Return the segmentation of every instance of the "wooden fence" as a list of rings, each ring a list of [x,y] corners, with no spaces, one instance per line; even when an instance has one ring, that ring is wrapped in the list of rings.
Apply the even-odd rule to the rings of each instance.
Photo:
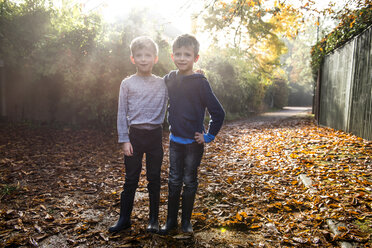
[[[318,97],[317,116],[318,124],[352,133],[365,139],[372,140],[372,47],[371,43],[372,39],[372,25],[368,29],[341,47],[326,56],[319,75],[318,82]]]

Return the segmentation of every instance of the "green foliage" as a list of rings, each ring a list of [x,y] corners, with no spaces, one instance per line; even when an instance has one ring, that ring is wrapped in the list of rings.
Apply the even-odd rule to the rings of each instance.
[[[32,54],[40,45],[46,39],[46,35],[48,31],[48,24],[50,21],[50,13],[43,5],[44,1],[30,0],[21,5],[16,5],[15,3],[8,1],[0,1],[0,40],[1,44],[0,49],[0,55],[2,59],[6,61],[8,65],[13,66],[18,65],[29,66],[32,61]]]
[[[307,27],[306,34],[305,32],[297,36],[296,39],[286,41],[288,49],[288,53],[282,57],[283,68],[287,74],[288,80],[288,106],[308,106],[312,105],[312,97],[313,91],[314,81],[310,65],[311,59],[310,51],[311,47],[309,43],[310,40],[314,40],[316,32],[313,27]]]
[[[228,114],[232,116],[241,115],[246,116],[251,113],[261,111],[262,107],[262,102],[264,94],[263,87],[258,76],[254,72],[252,65],[248,59],[243,57],[239,56],[239,50],[235,49],[227,49],[223,50],[216,48],[211,48],[206,55],[202,57],[201,66],[205,72],[207,77],[210,82],[215,93],[221,102]]]
[[[288,101],[288,105],[291,106],[311,106],[312,104],[312,96],[313,92],[309,85],[304,85],[291,82],[288,86],[289,88]]]
[[[141,35],[151,35],[159,44],[159,56],[161,60],[154,68],[154,73],[162,76],[171,69],[168,43],[163,40],[145,11],[134,11],[127,17],[110,24],[104,23],[99,15],[94,13],[84,14],[78,5],[71,0],[62,1],[62,7],[56,7],[43,1],[26,0],[19,4],[9,1],[2,1],[0,7],[1,14],[0,19],[0,58],[5,61],[7,82],[15,82],[7,88],[15,100],[10,99],[8,107],[12,110],[10,118],[23,120],[27,119],[59,121],[72,124],[97,124],[107,126],[114,126],[116,122],[117,101],[119,85],[124,78],[131,74],[135,73],[135,68],[130,62],[129,43],[135,37]]]
[[[288,86],[286,81],[282,79],[275,79],[273,83],[274,84],[269,85],[269,86],[266,92],[266,101],[269,105],[270,108],[275,108],[280,109],[287,105],[288,101],[288,97],[289,91]]]
[[[221,1],[217,1],[208,9],[209,13],[204,16],[205,28],[210,31],[215,40],[216,44],[239,47],[244,56],[249,57],[254,66],[256,72],[262,77],[266,77],[266,79],[270,79],[280,65],[280,56],[286,52],[286,47],[281,37],[294,37],[298,20],[300,16],[294,8],[280,3],[273,6],[272,2],[264,0],[235,0],[230,2]]]
[[[289,93],[286,77],[283,72],[281,58],[288,50],[283,38],[292,39],[296,36],[298,25],[302,16],[296,9],[283,3],[263,0],[235,0],[233,1],[215,1],[208,10],[208,14],[204,15],[205,29],[211,33],[217,46],[236,47],[235,52],[230,52],[210,60],[208,65],[211,71],[216,72],[212,77],[212,82],[216,84],[217,95],[226,103],[228,112],[245,114],[265,110],[266,107],[283,107],[287,102]],[[222,75],[230,75],[226,79]],[[223,72],[229,70],[235,73]]]
[[[62,0],[62,6],[56,7],[49,1],[25,0],[21,2],[0,1],[0,59],[5,60],[6,81],[12,83],[7,84],[10,94],[7,106],[12,119],[19,120],[48,120],[52,122],[63,122],[76,125],[91,124],[105,126],[115,126],[116,120],[118,90],[122,79],[136,72],[130,61],[129,44],[134,37],[141,35],[152,36],[159,46],[159,62],[155,65],[153,73],[162,77],[175,67],[170,58],[170,48],[160,24],[145,10],[134,10],[126,17],[109,24],[104,22],[101,16],[95,13],[85,14],[73,0]],[[225,8],[216,8],[209,16],[209,28],[221,31],[229,30],[237,43],[244,44],[241,48],[225,49],[216,46],[209,49],[201,61],[203,69],[215,92],[230,116],[246,116],[252,113],[262,111],[264,107],[264,99],[269,90],[278,105],[283,105],[287,96],[274,80],[274,75],[278,74],[280,63],[279,57],[286,51],[284,42],[280,38],[284,28],[278,30],[278,23],[284,23],[289,14],[283,16],[277,15],[275,20],[264,21],[265,11],[257,5],[244,7],[240,12],[236,12],[235,19],[240,14],[242,25],[234,31],[234,21],[227,18],[229,10]],[[218,16],[225,17],[223,26],[219,26]]]
[[[166,75],[171,69],[175,69],[176,68],[170,56],[171,52],[170,44],[167,41],[163,39],[161,33],[159,32],[156,37],[154,41],[158,44],[159,50],[158,58],[159,56],[158,63],[154,66],[153,70],[153,74],[157,75],[162,76]]]
[[[314,74],[319,69],[322,62],[324,58],[328,53],[341,46],[354,37],[362,32],[368,27],[372,24],[372,6],[370,3],[367,7],[357,10],[351,14],[349,13],[345,14],[341,17],[341,21],[338,27],[337,27],[329,34],[323,39],[315,45],[313,47],[311,51],[312,58],[311,65]]]

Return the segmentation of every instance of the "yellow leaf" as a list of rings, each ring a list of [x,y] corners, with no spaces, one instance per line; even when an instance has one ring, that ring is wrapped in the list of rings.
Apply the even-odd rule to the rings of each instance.
[[[227,181],[229,184],[233,184],[234,183],[234,179],[231,177],[230,176],[227,180]]]
[[[353,22],[350,23],[350,28],[353,26],[356,20],[355,18],[353,21]]]
[[[238,221],[242,221],[243,218],[242,217],[238,212],[236,215],[236,218]]]
[[[295,159],[296,158],[299,156],[293,153],[290,155],[290,157]]]
[[[332,208],[339,208],[340,206],[336,204],[329,204],[328,206]]]
[[[288,206],[284,206],[284,208],[285,210],[290,212],[291,211],[293,210],[289,207]]]
[[[342,232],[346,232],[347,230],[347,228],[343,226],[339,226],[338,229],[338,231]]]
[[[254,224],[250,226],[250,229],[258,229],[262,226],[258,225],[254,225]]]
[[[246,218],[248,217],[247,213],[243,211],[243,212],[238,213],[243,217]]]

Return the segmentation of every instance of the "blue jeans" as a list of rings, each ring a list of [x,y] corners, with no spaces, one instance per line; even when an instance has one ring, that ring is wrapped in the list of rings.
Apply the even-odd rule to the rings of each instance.
[[[188,144],[182,144],[176,143],[171,141],[169,150],[170,154],[170,167],[168,184],[169,188],[169,196],[172,197],[172,195],[179,195],[181,191],[183,185],[183,195],[195,195],[198,185],[198,180],[197,175],[199,166],[203,155],[204,149],[204,145],[196,143]]]

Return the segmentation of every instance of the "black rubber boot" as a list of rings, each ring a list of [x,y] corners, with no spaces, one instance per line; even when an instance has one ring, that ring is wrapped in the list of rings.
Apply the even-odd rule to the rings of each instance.
[[[149,223],[146,229],[147,232],[155,233],[159,232],[159,223],[158,221],[159,207],[160,191],[156,192],[149,192],[150,208],[149,219]]]
[[[191,221],[191,216],[192,214],[195,197],[195,193],[191,193],[185,194],[185,192],[182,196],[182,215],[181,224],[182,232],[188,233],[192,233],[193,231],[192,225],[190,219]]]
[[[181,189],[175,189],[174,186],[170,186],[169,188],[168,203],[168,207],[167,220],[165,225],[160,229],[159,234],[162,235],[166,235],[170,233],[172,231],[176,230],[178,226],[178,222],[177,220],[179,207],[180,201],[180,193]]]
[[[117,232],[127,229],[131,227],[131,222],[130,218],[133,207],[134,200],[135,194],[135,189],[133,190],[125,190],[121,193],[120,206],[120,216],[115,226],[110,227],[108,230],[110,233]]]

